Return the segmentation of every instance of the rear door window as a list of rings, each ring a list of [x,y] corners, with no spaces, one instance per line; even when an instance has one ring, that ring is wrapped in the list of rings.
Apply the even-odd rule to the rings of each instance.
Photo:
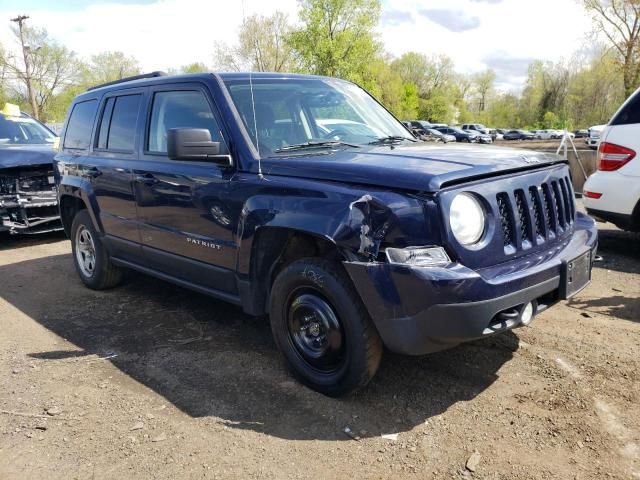
[[[640,123],[640,88],[617,114],[611,119],[610,125],[621,125],[636,124]]]
[[[140,104],[142,98],[142,94],[134,94],[108,98],[104,108],[98,135],[97,146],[100,149],[128,152],[134,151],[136,128]]]
[[[89,147],[94,120],[97,109],[97,100],[90,100],[75,104],[69,118],[66,130],[63,148],[70,149],[86,149]]]

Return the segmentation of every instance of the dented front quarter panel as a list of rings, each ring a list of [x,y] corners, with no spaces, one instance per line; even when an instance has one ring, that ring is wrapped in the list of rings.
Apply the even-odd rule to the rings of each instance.
[[[429,201],[408,193],[368,186],[271,176],[256,183],[255,176],[250,174],[240,174],[233,183],[256,191],[247,197],[246,192],[237,196],[248,198],[242,207],[237,235],[239,247],[238,252],[238,273],[245,274],[249,273],[252,244],[261,228],[278,227],[306,233],[329,241],[335,245],[345,260],[360,262],[374,262],[379,259],[382,248],[386,246],[402,247],[437,243],[440,238],[440,232],[436,225],[426,220],[425,210]]]

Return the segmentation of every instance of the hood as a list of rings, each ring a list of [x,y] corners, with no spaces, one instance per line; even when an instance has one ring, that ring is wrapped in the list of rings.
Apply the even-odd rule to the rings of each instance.
[[[426,192],[435,192],[450,184],[510,172],[539,168],[543,166],[566,162],[560,156],[550,153],[511,148],[486,146],[445,145],[422,143],[405,145],[367,147],[321,152],[315,151],[311,154],[307,152],[289,156],[262,160],[262,167],[265,174],[280,175],[364,184]]]
[[[9,168],[13,167],[52,164],[56,152],[51,145],[33,145],[15,146],[0,146],[0,168]]]

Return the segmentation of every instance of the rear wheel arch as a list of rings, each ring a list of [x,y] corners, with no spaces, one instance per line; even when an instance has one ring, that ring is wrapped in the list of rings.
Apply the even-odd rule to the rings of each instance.
[[[70,238],[71,228],[74,218],[79,211],[87,209],[87,206],[81,198],[71,195],[64,195],[60,197],[60,213],[64,231],[66,235]]]

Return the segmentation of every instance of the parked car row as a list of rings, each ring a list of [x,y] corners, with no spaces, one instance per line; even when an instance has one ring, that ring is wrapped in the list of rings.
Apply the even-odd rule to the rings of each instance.
[[[497,140],[524,140],[539,139],[546,140],[563,138],[566,133],[572,138],[582,138],[589,137],[589,131],[585,130],[577,130],[573,132],[567,132],[565,130],[553,129],[547,129],[531,131],[520,129],[495,129],[489,128],[482,124],[477,123],[463,124],[459,127],[440,124],[435,124],[422,120],[416,120],[403,122],[407,127],[411,131],[419,138],[427,134],[429,129],[436,130],[455,137],[456,141],[460,142],[479,143],[491,143]]]
[[[552,139],[559,139],[563,138],[565,134],[565,130],[551,129],[546,129],[542,130],[536,130],[532,132],[536,139],[545,139],[543,140]],[[568,135],[573,138],[577,135],[572,132],[567,132]]]
[[[493,142],[497,135],[495,132],[492,134],[480,124],[472,124],[464,125],[460,128],[441,124],[433,124],[429,122],[421,120],[414,120],[412,121],[403,121],[403,123],[417,138],[427,141],[431,140],[440,141],[445,143],[452,142],[459,142],[489,144]]]

